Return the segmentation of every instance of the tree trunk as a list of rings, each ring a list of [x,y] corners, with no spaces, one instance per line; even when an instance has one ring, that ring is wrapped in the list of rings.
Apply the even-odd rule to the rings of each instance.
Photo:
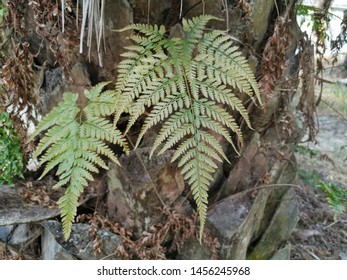
[[[89,58],[85,45],[83,54],[79,54],[79,32],[75,25],[76,15],[75,1],[66,1],[71,7],[71,12],[65,10],[65,30],[62,34],[61,10],[54,7],[58,1],[47,0],[29,5],[23,0],[9,0],[7,4],[11,13],[5,20],[8,28],[4,33],[3,65],[9,64],[11,58],[18,57],[17,63],[31,64],[30,75],[35,82],[29,89],[27,83],[20,83],[21,87],[11,88],[11,81],[24,80],[22,76],[3,71],[4,78],[15,99],[21,99],[21,106],[33,107],[43,116],[61,100],[64,92],[73,91],[81,94],[84,89],[102,81],[116,81],[115,67],[119,61],[129,33],[112,32],[133,22],[139,23],[164,24],[168,30],[180,21],[182,17],[189,18],[206,13],[225,20],[210,23],[209,28],[228,30],[250,63],[259,82],[264,102],[263,108],[259,108],[246,100],[253,130],[241,124],[245,137],[240,157],[236,155],[229,146],[223,143],[231,162],[222,164],[210,188],[208,216],[203,245],[191,240],[195,234],[194,203],[175,164],[171,164],[169,159],[170,153],[148,160],[148,149],[153,143],[150,136],[145,139],[138,150],[120,157],[122,168],[111,165],[105,176],[91,185],[98,196],[97,203],[91,201],[92,208],[112,222],[117,223],[133,234],[125,235],[135,243],[146,238],[161,245],[160,254],[152,250],[149,258],[189,258],[256,259],[289,258],[289,247],[286,243],[298,219],[298,207],[295,194],[296,172],[295,148],[307,131],[311,141],[315,139],[314,120],[315,106],[313,88],[313,53],[310,43],[301,33],[296,21],[295,1],[258,0],[254,1],[237,0],[225,1],[174,0],[170,1],[152,0],[105,0],[105,50],[102,55],[102,68],[94,44]],[[122,257],[145,258],[127,242],[123,247],[131,252]],[[301,78],[302,90],[297,89]]]

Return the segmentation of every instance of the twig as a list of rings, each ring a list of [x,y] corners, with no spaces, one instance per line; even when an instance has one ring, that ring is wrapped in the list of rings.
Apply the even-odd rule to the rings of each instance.
[[[151,7],[151,0],[148,0],[147,5],[147,24],[149,24],[150,11]]]
[[[222,0],[224,7],[226,15],[226,29],[228,32],[229,28],[229,15],[228,4],[228,0]]]
[[[347,121],[347,117],[342,113],[340,112],[331,105],[326,101],[323,99],[321,99],[322,104],[323,103],[331,109],[336,113],[343,119]]]
[[[277,15],[279,18],[280,15],[278,5],[276,0],[274,0],[275,7],[276,7]]]
[[[323,230],[325,230],[329,228],[339,222],[339,220],[334,221],[333,223],[331,223],[328,225],[324,227],[323,226]]]
[[[64,34],[65,24],[65,0],[61,0],[61,4],[62,16],[62,31]]]
[[[318,260],[320,260],[320,258],[312,252],[311,252],[307,249],[304,247],[302,247],[307,253],[315,259]]]
[[[316,76],[315,75],[315,79],[320,81],[324,83],[335,84],[338,82],[334,82],[330,80],[329,80]]]
[[[181,0],[180,6],[180,10],[179,19],[183,18],[182,17],[183,4],[183,0]]]

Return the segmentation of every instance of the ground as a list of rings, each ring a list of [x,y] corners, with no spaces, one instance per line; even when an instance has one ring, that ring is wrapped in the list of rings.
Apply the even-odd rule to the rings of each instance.
[[[296,155],[298,163],[299,177],[299,186],[301,187],[296,189],[300,207],[300,219],[290,241],[291,245],[291,259],[330,259],[334,260],[347,259],[347,212],[337,215],[327,202],[327,197],[317,186],[321,182],[326,185],[330,184],[343,189],[347,191],[347,85],[339,84],[331,84],[325,83],[323,89],[323,101],[318,108],[317,120],[319,127],[319,131],[317,137],[317,144],[302,144],[303,149],[299,149]],[[346,70],[334,70],[325,72],[324,78],[332,81],[347,77]],[[342,201],[342,206],[347,207],[347,201]]]

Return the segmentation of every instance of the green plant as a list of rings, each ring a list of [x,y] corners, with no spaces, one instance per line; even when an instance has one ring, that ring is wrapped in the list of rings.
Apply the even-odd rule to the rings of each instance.
[[[303,155],[307,155],[311,158],[317,156],[318,152],[308,147],[304,146],[296,146],[295,148],[295,152],[296,152]]]
[[[335,217],[342,213],[346,211],[346,207],[345,205],[347,201],[347,191],[339,187],[332,183],[326,183],[321,180],[319,180],[317,186],[320,189],[325,193],[326,197],[326,199],[329,205],[333,210],[335,214]]]
[[[315,187],[321,179],[318,173],[314,170],[310,172],[303,170],[299,170],[298,174],[299,176],[304,182],[313,187]]]
[[[228,131],[232,131],[241,143],[243,137],[240,127],[229,109],[236,111],[242,116],[248,126],[251,127],[248,114],[238,93],[242,92],[251,97],[255,94],[260,103],[260,99],[258,86],[253,74],[245,58],[232,43],[232,37],[222,31],[216,30],[204,33],[206,24],[212,19],[219,20],[209,15],[205,15],[188,20],[183,20],[182,25],[177,26],[180,37],[167,37],[165,26],[133,24],[120,31],[133,30],[137,32],[130,37],[135,44],[127,47],[127,52],[123,54],[124,59],[118,66],[118,74],[116,86],[116,91],[118,98],[117,112],[115,116],[116,123],[122,112],[128,112],[130,116],[125,134],[146,110],[150,111],[146,116],[135,146],[138,147],[142,138],[150,128],[158,124],[160,125],[160,131],[154,142],[150,155],[159,149],[158,155],[169,149],[176,148],[171,161],[179,159],[178,164],[184,177],[191,189],[200,217],[200,240],[202,235],[206,217],[209,185],[217,168],[216,162],[228,161],[216,135],[221,135],[229,142],[238,154],[237,147]]]
[[[108,83],[100,83],[91,89],[83,91],[87,100],[86,104],[78,104],[78,94],[74,93],[65,93],[63,101],[48,114],[44,117],[31,137],[32,138],[47,130],[43,138],[41,139],[35,152],[35,157],[40,156],[40,164],[46,164],[45,168],[41,176],[41,178],[51,170],[57,166],[56,174],[59,178],[58,183],[53,187],[57,188],[66,185],[67,187],[64,196],[59,199],[58,204],[61,210],[61,214],[65,239],[68,239],[71,231],[71,226],[77,211],[78,200],[83,189],[93,178],[92,173],[99,172],[98,166],[108,170],[104,159],[100,156],[104,156],[118,164],[118,160],[108,145],[110,143],[117,144],[122,147],[125,152],[128,152],[127,142],[118,129],[114,128],[113,124],[106,118],[114,112],[113,91],[102,91],[103,87]]]
[[[1,25],[4,16],[6,12],[6,8],[3,3],[0,3],[0,23]]]
[[[333,92],[336,100],[335,105],[342,113],[342,114],[346,114],[347,112],[347,93],[346,86],[340,83],[336,83],[334,86],[334,90]]]
[[[77,106],[77,94],[66,93],[63,102],[45,117],[39,125],[32,138],[47,130],[46,135],[42,138],[35,155],[41,155],[40,164],[47,164],[41,177],[58,165],[56,175],[60,177],[56,187],[68,185],[65,195],[58,202],[61,209],[65,238],[69,237],[73,220],[76,213],[78,198],[89,180],[93,179],[91,172],[98,172],[96,166],[108,168],[98,155],[104,155],[117,162],[115,157],[106,142],[118,144],[127,152],[127,145],[124,138],[118,130],[114,129],[122,113],[127,112],[130,116],[125,135],[145,110],[149,110],[135,146],[139,145],[142,138],[151,127],[159,123],[161,128],[153,145],[151,156],[160,146],[159,155],[176,146],[172,161],[179,159],[178,165],[185,179],[191,188],[200,216],[200,240],[203,232],[207,209],[208,188],[217,167],[216,161],[228,160],[215,134],[223,136],[238,153],[230,132],[231,130],[242,144],[242,132],[230,110],[237,111],[245,121],[247,125],[251,127],[247,111],[236,92],[242,92],[251,98],[255,95],[260,103],[258,85],[246,60],[232,43],[232,37],[221,31],[203,32],[209,20],[217,18],[207,15],[183,21],[183,26],[177,26],[182,36],[167,38],[164,26],[136,24],[127,27],[122,30],[134,29],[137,33],[130,37],[137,44],[127,47],[128,51],[122,55],[126,58],[118,65],[118,75],[115,91],[101,92],[104,82],[84,93],[88,101],[86,106]],[[114,127],[105,117],[114,113]]]
[[[22,177],[23,165],[23,156],[21,151],[19,138],[17,134],[14,129],[12,122],[8,113],[5,112],[0,114],[0,184],[12,184],[15,176]]]
[[[299,173],[299,177],[305,181],[309,185],[316,188],[324,193],[328,204],[331,207],[335,214],[335,217],[342,213],[346,211],[346,207],[345,205],[347,201],[347,191],[342,188],[331,182],[324,182],[316,171],[308,172],[300,169]]]

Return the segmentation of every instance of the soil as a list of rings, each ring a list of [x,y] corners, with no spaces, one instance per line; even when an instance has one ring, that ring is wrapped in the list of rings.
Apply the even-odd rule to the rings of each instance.
[[[322,182],[327,185],[331,184],[344,190],[347,192],[347,114],[344,110],[347,106],[347,87],[343,86],[339,88],[340,92],[339,99],[332,108],[323,104],[323,106],[319,106],[318,113],[317,122],[319,126],[319,131],[317,137],[317,144],[301,144],[304,149],[296,153],[299,172],[299,184],[301,189],[297,188],[297,194],[301,212],[300,219],[290,240],[291,246],[291,259],[298,259],[347,260],[347,215],[346,211],[338,215],[329,204],[327,201],[327,196],[317,186],[317,182]],[[323,94],[323,100],[330,101],[336,99],[336,85],[330,84],[324,84]],[[327,75],[326,79],[333,80],[337,80],[342,77]],[[347,201],[342,201],[342,207],[347,208]]]

